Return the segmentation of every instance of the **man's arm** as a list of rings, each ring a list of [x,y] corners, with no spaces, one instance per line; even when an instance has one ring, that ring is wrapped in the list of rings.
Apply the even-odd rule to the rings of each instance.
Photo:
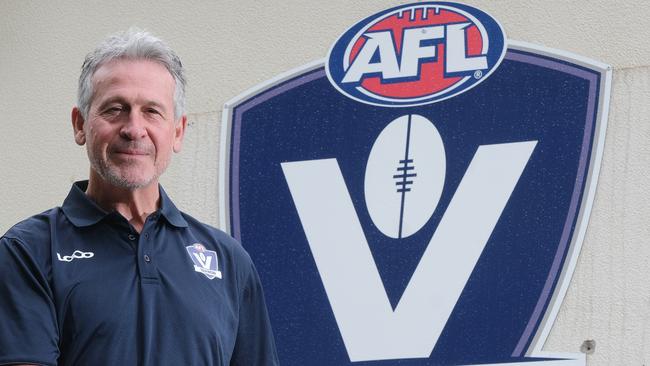
[[[279,365],[278,357],[261,284],[258,273],[251,262],[250,272],[244,284],[241,299],[239,315],[239,324],[235,347],[233,353],[230,366],[248,366],[252,365],[261,366],[274,366]]]
[[[0,243],[0,364],[14,364],[55,366],[59,355],[58,346],[58,331],[56,319],[56,312],[50,287],[46,276],[26,246],[18,238],[1,237]]]

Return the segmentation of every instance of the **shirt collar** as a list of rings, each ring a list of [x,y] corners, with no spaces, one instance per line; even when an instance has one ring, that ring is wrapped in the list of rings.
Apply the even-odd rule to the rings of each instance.
[[[77,227],[84,227],[93,225],[97,223],[105,217],[109,215],[109,213],[105,211],[86,196],[85,191],[89,181],[78,181],[73,184],[68,195],[64,201],[62,207],[63,212],[70,222]]]
[[[167,195],[163,188],[159,184],[160,200],[160,210],[161,214],[168,222],[174,226],[179,227],[187,227],[188,225],[187,221],[184,218],[181,213],[171,200]]]
[[[78,227],[84,227],[94,225],[110,214],[100,207],[85,194],[88,183],[88,180],[75,182],[71,188],[68,195],[64,201],[62,207],[63,212],[72,224]],[[183,217],[181,213],[166,194],[163,188],[159,185],[160,199],[160,214],[172,225],[178,227],[187,227],[188,223]]]

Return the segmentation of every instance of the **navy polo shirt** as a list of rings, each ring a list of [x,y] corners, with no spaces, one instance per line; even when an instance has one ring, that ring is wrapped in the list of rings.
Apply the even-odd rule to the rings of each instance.
[[[123,216],[116,212],[106,213],[84,194],[88,182],[76,182],[63,205],[30,218],[11,228],[0,240],[0,364],[23,363],[52,365],[278,365],[277,356],[259,277],[248,255],[236,241],[217,229],[204,224],[179,211],[160,187],[160,209],[148,217],[141,232],[137,233]]]

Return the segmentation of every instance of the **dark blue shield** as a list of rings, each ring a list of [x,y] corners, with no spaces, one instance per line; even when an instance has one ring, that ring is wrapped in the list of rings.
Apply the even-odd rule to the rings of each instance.
[[[554,320],[571,277],[586,228],[596,184],[605,132],[610,76],[608,67],[580,58],[523,44],[511,44],[500,67],[477,87],[450,99],[422,106],[394,108],[362,104],[344,96],[329,83],[321,62],[282,76],[226,104],[222,134],[221,187],[222,225],[250,252],[263,282],[281,363],[285,365],[440,365],[545,362],[539,353]],[[389,213],[405,227],[396,231],[376,217],[393,201],[401,203],[400,212]],[[414,191],[427,170],[443,167],[432,180],[441,187],[437,192]],[[387,159],[382,149],[392,138],[408,145],[403,158]],[[368,173],[370,165],[386,164],[388,184]],[[431,161],[425,151],[441,141],[444,160]],[[415,220],[406,216],[415,205],[423,209],[414,213]],[[585,364],[578,355],[567,364]],[[425,153],[414,151],[418,142]],[[419,122],[424,132],[415,133]]]

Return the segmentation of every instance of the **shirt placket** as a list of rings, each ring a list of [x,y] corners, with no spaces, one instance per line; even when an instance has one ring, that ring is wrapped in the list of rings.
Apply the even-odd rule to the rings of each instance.
[[[155,357],[155,341],[157,334],[156,314],[158,310],[159,282],[159,275],[156,266],[156,255],[154,252],[154,232],[157,222],[158,214],[152,214],[147,219],[142,230],[139,234],[132,232],[134,242],[136,245],[138,268],[141,286],[140,301],[141,323],[142,321],[141,336],[142,352],[139,364],[145,366],[156,364]]]
[[[157,214],[152,214],[147,220],[140,234],[133,232],[129,235],[129,239],[133,241],[136,245],[138,266],[140,279],[143,284],[158,283],[158,272],[155,265],[155,255],[153,252],[153,232],[157,219]]]

